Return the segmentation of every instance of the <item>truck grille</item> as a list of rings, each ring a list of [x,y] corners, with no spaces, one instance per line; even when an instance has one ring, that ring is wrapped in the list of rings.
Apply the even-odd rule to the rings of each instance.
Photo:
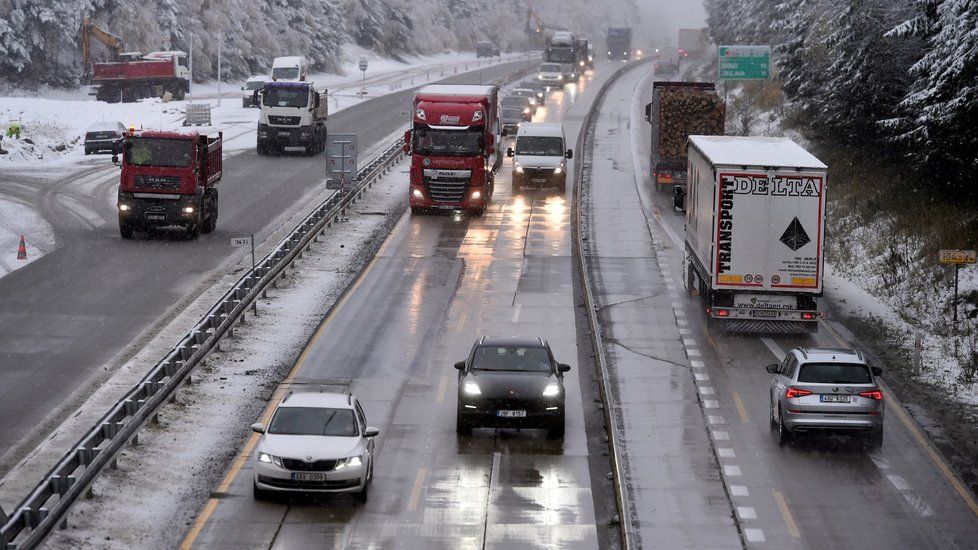
[[[180,178],[177,176],[158,176],[141,174],[135,176],[135,182],[136,186],[143,189],[148,188],[160,190],[178,190],[180,186]]]
[[[538,179],[543,178],[548,179],[554,175],[554,169],[538,168],[524,168],[524,178],[528,181],[534,179]]]
[[[436,180],[425,178],[424,183],[429,196],[432,200],[436,202],[457,203],[461,202],[468,188],[468,179],[444,178],[440,178]]]
[[[282,458],[283,465],[286,469],[298,471],[330,471],[334,469],[337,461],[335,460],[321,460],[313,462],[306,462],[296,459]]]
[[[296,116],[277,116],[269,115],[268,119],[270,124],[274,125],[285,126],[295,126],[299,125],[300,121],[300,117]]]

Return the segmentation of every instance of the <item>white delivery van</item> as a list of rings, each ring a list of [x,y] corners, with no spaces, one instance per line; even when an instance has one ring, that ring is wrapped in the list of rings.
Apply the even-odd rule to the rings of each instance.
[[[558,123],[527,123],[521,125],[517,134],[514,146],[507,149],[507,156],[513,157],[513,192],[518,192],[524,187],[555,187],[562,193],[566,191],[567,160],[573,157],[572,149],[567,149],[562,125]]]
[[[248,78],[241,90],[242,90],[242,106],[246,108],[259,106],[255,101],[256,96],[255,92],[261,89],[268,78],[264,76],[253,76]]]
[[[271,78],[274,81],[305,81],[307,77],[308,64],[303,56],[285,56],[274,58],[272,67]]]

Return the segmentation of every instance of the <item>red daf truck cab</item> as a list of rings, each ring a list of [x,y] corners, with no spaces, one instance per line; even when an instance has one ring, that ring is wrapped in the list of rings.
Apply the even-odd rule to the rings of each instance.
[[[175,226],[186,228],[189,238],[196,238],[201,232],[210,233],[216,228],[218,213],[218,184],[222,175],[222,132],[215,136],[208,136],[193,132],[132,131],[126,134],[120,145],[122,160],[120,164],[117,154],[113,156],[113,162],[120,165],[122,169],[117,203],[121,236],[125,239],[132,239],[135,230],[147,230],[158,227]]]
[[[410,174],[409,202],[413,213],[421,213],[430,210],[465,210],[480,216],[485,210],[493,193],[494,175],[502,160],[496,149],[499,139],[498,100],[498,86],[480,85],[430,85],[420,88],[415,96],[412,128],[405,133],[404,151],[412,155]]]

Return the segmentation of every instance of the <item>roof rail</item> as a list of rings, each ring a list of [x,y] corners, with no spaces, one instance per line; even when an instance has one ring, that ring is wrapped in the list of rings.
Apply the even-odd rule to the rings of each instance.
[[[293,391],[291,390],[290,389],[282,399],[281,403],[285,403],[293,394]]]
[[[809,358],[808,357],[808,352],[807,348],[803,347],[799,347],[798,349],[802,354],[805,359]]]

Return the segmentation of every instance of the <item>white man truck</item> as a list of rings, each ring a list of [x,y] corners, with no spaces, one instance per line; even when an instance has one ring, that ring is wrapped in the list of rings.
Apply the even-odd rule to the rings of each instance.
[[[254,92],[254,101],[260,108],[257,138],[257,151],[259,155],[265,155],[282,152],[285,147],[303,147],[307,155],[313,155],[325,151],[327,136],[328,97],[326,89],[318,90],[309,82],[270,81],[265,83],[261,89]]]
[[[684,266],[686,289],[700,294],[708,324],[732,332],[775,333],[816,333],[820,312],[816,302],[822,291],[827,166],[790,139],[764,137],[690,136],[688,143],[688,191],[686,217]]]

